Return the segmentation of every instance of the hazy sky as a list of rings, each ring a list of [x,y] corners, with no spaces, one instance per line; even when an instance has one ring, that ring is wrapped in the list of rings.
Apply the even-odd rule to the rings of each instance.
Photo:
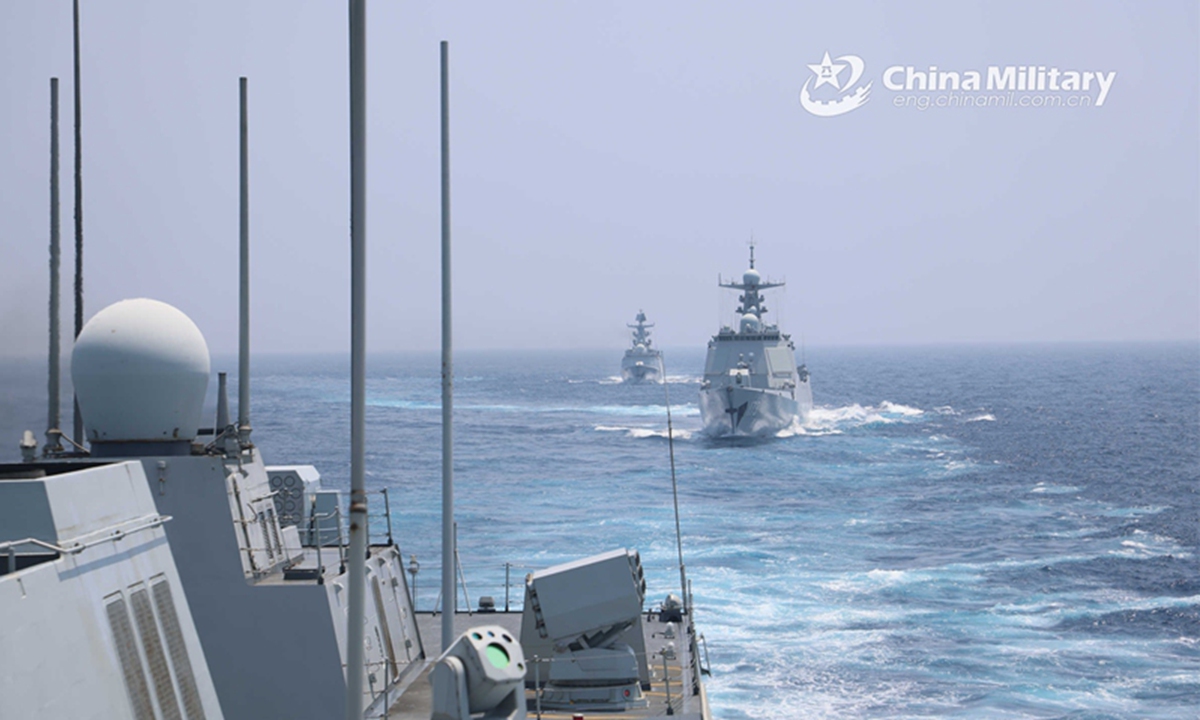
[[[537,2],[375,2],[368,7],[369,105],[369,348],[375,352],[439,347],[438,41],[450,41],[457,347],[621,347],[632,315],[644,307],[666,346],[701,346],[723,320],[716,278],[742,272],[752,233],[763,273],[789,281],[787,293],[773,302],[788,331],[812,344],[1200,339],[1200,134],[1196,2]],[[86,316],[123,297],[151,296],[174,304],[195,319],[215,353],[237,347],[237,77],[250,81],[253,347],[257,351],[341,351],[349,347],[347,3],[250,0],[190,2],[82,1]],[[43,353],[46,330],[49,76],[60,76],[64,326],[70,325],[72,251],[71,8],[70,0],[0,1],[0,354]],[[960,72],[1030,66],[1114,77],[1101,107],[1096,83],[1089,90],[1010,93],[1030,103],[1085,96],[1088,107],[896,107],[954,93],[892,90],[884,82],[888,67]],[[801,106],[800,93],[825,54],[861,57],[870,100],[838,117],[815,117]],[[845,95],[853,68],[812,92],[827,102]],[[962,91],[958,102],[993,93]]]

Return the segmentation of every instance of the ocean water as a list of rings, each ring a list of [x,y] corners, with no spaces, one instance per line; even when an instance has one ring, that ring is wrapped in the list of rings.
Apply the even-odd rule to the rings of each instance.
[[[503,607],[509,572],[512,608],[521,607],[523,575],[533,569],[619,546],[641,551],[652,604],[679,588],[667,438],[666,393],[670,393],[685,561],[712,676],[707,685],[717,718],[1196,718],[1200,700],[1200,349],[1191,344],[853,349],[809,349],[816,408],[808,421],[760,442],[715,442],[700,436],[697,398],[701,351],[667,352],[668,386],[625,386],[616,380],[620,352],[460,353],[455,360],[455,470],[460,553],[470,600],[492,594]],[[368,363],[367,464],[369,488],[389,487],[394,534],[403,551],[418,556],[418,606],[428,610],[437,600],[440,536],[440,368],[437,354],[372,357]],[[348,487],[348,362],[338,357],[264,357],[254,361],[253,433],[269,464],[316,464],[329,486]],[[44,368],[12,361],[0,367],[2,458],[15,459],[18,430],[44,424]],[[236,372],[236,361],[225,357],[213,367]],[[385,518],[375,515],[372,533],[381,538]]]

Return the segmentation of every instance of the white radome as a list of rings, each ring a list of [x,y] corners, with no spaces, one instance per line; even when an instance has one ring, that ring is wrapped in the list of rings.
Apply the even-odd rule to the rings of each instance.
[[[202,333],[187,315],[167,303],[141,298],[120,301],[101,310],[84,326],[74,345],[71,364],[72,378],[89,440],[93,442],[151,442],[192,441],[198,432],[210,371],[210,355]]]

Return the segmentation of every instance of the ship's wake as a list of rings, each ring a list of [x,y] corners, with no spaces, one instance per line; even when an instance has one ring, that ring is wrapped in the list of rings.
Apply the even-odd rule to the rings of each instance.
[[[614,375],[601,378],[585,378],[579,379],[569,378],[565,381],[570,385],[621,385],[628,384],[634,386],[644,385],[648,386],[661,385],[662,383],[656,380],[648,382],[626,382],[620,375]],[[695,375],[677,375],[667,374],[666,383],[672,385],[697,385],[702,381],[702,377]]]
[[[928,413],[918,408],[885,400],[877,405],[864,405],[857,403],[839,407],[815,406],[803,422],[796,416],[791,424],[773,435],[754,438],[710,438],[697,428],[674,428],[675,438],[682,440],[705,439],[721,444],[757,444],[774,438],[811,437],[838,435],[860,428],[919,421]],[[626,425],[598,424],[592,428],[598,432],[620,432],[633,439],[667,438],[666,422],[652,426],[644,424]],[[699,415],[699,408],[688,404],[681,409],[671,408],[676,417],[693,417]],[[628,409],[624,414],[637,415],[653,414],[664,410],[661,406],[653,408]]]
[[[593,429],[598,432],[623,433],[628,437],[636,439],[646,439],[650,438],[665,439],[669,436],[666,427],[659,428],[651,427],[641,427],[597,425]],[[692,430],[673,428],[672,432],[675,440],[686,441],[692,440],[696,433]]]
[[[776,433],[776,437],[785,438],[799,436],[813,436],[836,435],[857,428],[915,421],[926,415],[925,410],[885,400],[877,405],[864,405],[856,403],[839,407],[817,406],[813,408],[803,422],[798,418],[794,418],[791,425]]]

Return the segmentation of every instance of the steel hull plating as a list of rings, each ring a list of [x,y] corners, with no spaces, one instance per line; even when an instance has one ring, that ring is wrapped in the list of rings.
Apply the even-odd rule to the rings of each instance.
[[[657,354],[647,354],[643,355],[626,355],[622,363],[622,380],[626,382],[661,382],[663,378],[662,361],[661,356]]]
[[[766,389],[731,386],[709,388],[701,391],[700,396],[701,413],[705,434],[714,437],[757,437],[771,435],[791,425],[794,420],[804,421],[811,409],[811,392],[806,382],[797,387],[795,400],[787,393]]]

